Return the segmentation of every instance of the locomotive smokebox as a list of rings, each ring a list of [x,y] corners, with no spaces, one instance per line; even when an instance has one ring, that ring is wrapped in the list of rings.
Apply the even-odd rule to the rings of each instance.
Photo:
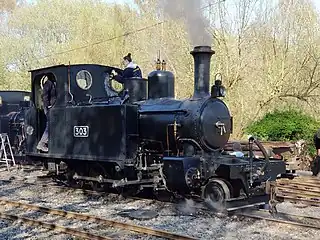
[[[194,60],[194,91],[193,98],[201,98],[209,95],[210,75],[210,61],[212,56],[215,52],[212,50],[210,46],[197,46],[189,53],[193,56]]]

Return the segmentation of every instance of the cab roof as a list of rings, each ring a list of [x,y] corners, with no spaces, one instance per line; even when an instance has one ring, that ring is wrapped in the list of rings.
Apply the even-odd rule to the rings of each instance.
[[[117,68],[117,67],[105,65],[97,64],[71,64],[69,65],[62,64],[58,65],[54,65],[42,68],[34,69],[27,71],[32,73],[35,72],[40,71],[53,69],[58,68],[71,67],[69,68],[76,67],[83,67],[81,66],[88,68],[86,67],[94,66],[110,68],[121,70],[122,69]]]

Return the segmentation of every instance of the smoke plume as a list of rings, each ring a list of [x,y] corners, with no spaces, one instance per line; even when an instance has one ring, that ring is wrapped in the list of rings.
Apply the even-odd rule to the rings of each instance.
[[[185,202],[181,203],[177,208],[179,212],[184,213],[182,214],[192,215],[197,213],[196,203],[191,199],[185,199]]]
[[[203,204],[198,202],[198,203],[194,201],[191,199],[185,199],[185,201],[180,203],[177,207],[177,210],[181,213],[188,215],[195,215],[206,209],[210,210],[217,215],[224,215],[226,212],[226,206],[222,203],[214,202],[208,198],[206,198]]]
[[[211,46],[212,40],[212,36],[206,31],[209,26],[209,22],[203,15],[203,9],[201,9],[201,0],[158,0],[158,5],[160,9],[164,11],[164,16],[173,19],[179,20],[184,19],[186,24],[191,41],[193,46],[202,45],[206,45]]]

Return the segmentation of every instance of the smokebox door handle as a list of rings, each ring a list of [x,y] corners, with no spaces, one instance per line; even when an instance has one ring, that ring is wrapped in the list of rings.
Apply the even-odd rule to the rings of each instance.
[[[225,125],[226,124],[220,121],[219,121],[215,123],[216,127],[220,129],[220,135],[222,135],[226,133]]]

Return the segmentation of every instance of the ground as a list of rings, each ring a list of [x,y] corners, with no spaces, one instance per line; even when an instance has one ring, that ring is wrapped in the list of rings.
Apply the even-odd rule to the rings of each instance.
[[[187,201],[177,207],[168,203],[162,203],[151,200],[141,200],[125,199],[117,195],[111,194],[106,197],[98,197],[85,195],[78,191],[69,190],[67,191],[55,188],[51,189],[40,185],[32,185],[27,186],[21,182],[8,182],[0,181],[1,198],[30,203],[52,208],[59,208],[65,210],[79,212],[119,221],[127,222],[191,236],[200,239],[217,239],[221,240],[234,239],[276,240],[293,239],[299,240],[308,239],[320,239],[320,231],[306,228],[292,226],[276,223],[233,216],[229,217],[222,215],[216,215],[198,212],[195,208],[196,204],[192,201]],[[41,228],[27,225],[3,219],[0,222],[0,239],[50,239],[54,240],[79,239],[63,234],[58,233]],[[114,232],[115,239],[123,238],[121,239],[139,239],[132,235],[124,235],[119,230],[97,227],[95,223],[83,222],[77,222],[65,219],[61,217],[44,215],[33,211],[28,211],[1,205],[0,210],[9,213],[23,215],[30,218],[37,217],[37,220],[45,220],[52,223],[73,227],[91,229],[93,233],[100,234]],[[121,211],[130,209],[148,209],[157,211],[159,216],[150,220],[132,220],[119,214]],[[278,210],[283,212],[307,215],[308,216],[320,217],[320,208],[311,207],[299,208],[290,203],[283,203],[278,206]],[[17,180],[26,178],[28,182],[34,182],[36,174],[41,174],[41,172],[26,172],[22,170],[13,170],[9,172],[4,168],[0,168],[0,180],[9,179],[13,177]],[[146,237],[144,239],[157,239],[156,237]]]

